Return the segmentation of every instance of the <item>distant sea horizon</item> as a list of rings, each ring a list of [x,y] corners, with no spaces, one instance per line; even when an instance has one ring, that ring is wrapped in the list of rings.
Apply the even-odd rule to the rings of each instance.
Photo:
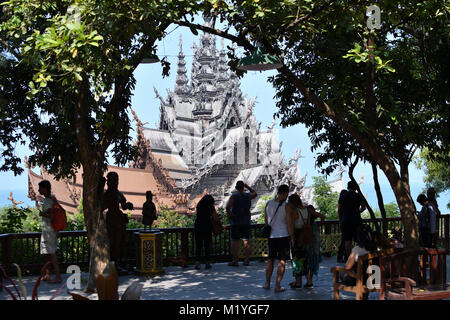
[[[29,191],[26,189],[12,189],[10,190],[0,190],[0,207],[8,206],[11,205],[11,201],[7,199],[10,197],[10,192],[14,193],[13,194],[13,198],[17,201],[21,201],[24,203],[19,206],[27,207],[28,204],[31,207],[35,207],[35,202],[30,200],[27,196]],[[378,209],[378,203],[376,195],[374,188],[370,185],[362,185],[362,190],[368,201],[373,210]],[[441,196],[437,199],[439,208],[442,213],[450,213],[450,209],[447,208],[447,204],[450,200],[450,192],[441,193]],[[396,202],[395,197],[389,185],[380,185],[381,191],[383,195],[383,202],[386,204],[392,202]],[[416,184],[411,184],[411,190],[414,201],[424,188],[424,183],[418,183]],[[420,205],[415,201],[416,208],[419,208]]]

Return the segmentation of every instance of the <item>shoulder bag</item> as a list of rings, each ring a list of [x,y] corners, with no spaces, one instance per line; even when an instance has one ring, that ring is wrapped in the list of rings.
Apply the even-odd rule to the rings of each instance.
[[[270,221],[269,224],[265,225],[261,228],[260,235],[263,238],[269,238],[271,233],[271,230],[272,228],[270,224],[273,220],[275,217],[277,213],[279,208],[280,208],[284,201],[281,201],[278,205],[278,207],[277,207],[274,215]]]

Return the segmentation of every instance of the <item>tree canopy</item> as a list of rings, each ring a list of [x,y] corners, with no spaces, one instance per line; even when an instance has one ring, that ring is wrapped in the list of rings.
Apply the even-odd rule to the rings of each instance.
[[[116,164],[123,165],[137,156],[137,150],[131,143],[129,118],[127,112],[136,82],[133,73],[144,57],[155,52],[155,42],[161,39],[173,19],[187,18],[201,7],[196,1],[122,1],[118,2],[85,0],[81,1],[61,0],[56,1],[26,0],[9,0],[1,4],[0,33],[1,70],[0,87],[2,120],[0,130],[0,142],[4,147],[0,170],[11,170],[20,174],[19,160],[14,154],[14,147],[17,142],[25,142],[24,136],[30,140],[29,146],[33,153],[29,158],[29,165],[39,165],[57,178],[71,176],[82,167],[83,173],[83,211],[91,249],[91,272],[88,288],[95,288],[95,277],[107,263],[109,254],[106,228],[101,217],[101,200],[104,184],[100,183],[107,164],[107,158],[110,152]],[[163,74],[167,74],[169,63],[162,59]]]

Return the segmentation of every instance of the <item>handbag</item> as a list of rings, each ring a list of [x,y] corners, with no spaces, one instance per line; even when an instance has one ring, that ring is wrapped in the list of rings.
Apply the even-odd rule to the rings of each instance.
[[[299,214],[303,222],[303,226],[300,230],[296,231],[295,235],[297,243],[301,245],[306,245],[311,243],[313,239],[312,225],[310,223],[310,214],[308,211],[308,214],[307,223],[305,223],[303,216],[301,213]]]
[[[270,224],[272,222],[276,215],[278,211],[278,210],[281,206],[284,201],[281,201],[278,205],[278,207],[277,207],[274,215],[270,221],[269,224],[263,226],[260,231],[260,236],[263,238],[269,238],[271,233],[272,228]]]

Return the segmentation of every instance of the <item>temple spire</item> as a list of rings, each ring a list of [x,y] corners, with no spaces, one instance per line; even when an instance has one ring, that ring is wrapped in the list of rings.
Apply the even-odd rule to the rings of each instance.
[[[179,46],[180,50],[178,56],[178,64],[176,80],[175,93],[179,95],[180,96],[184,96],[189,92],[188,85],[188,79],[186,75],[187,72],[186,67],[186,63],[184,59],[185,57],[182,50],[182,36],[180,33]]]

